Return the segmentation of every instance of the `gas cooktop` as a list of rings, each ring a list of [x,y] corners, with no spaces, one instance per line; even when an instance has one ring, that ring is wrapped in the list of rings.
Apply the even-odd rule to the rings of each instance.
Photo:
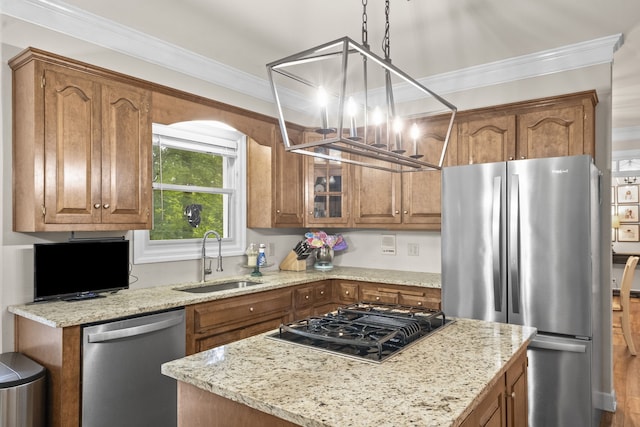
[[[393,304],[360,302],[340,308],[336,311],[322,316],[314,316],[286,324],[282,324],[277,332],[270,334],[268,338],[285,341],[319,350],[327,351],[341,355],[372,362],[381,362],[385,360],[451,322],[441,311],[421,307]]]

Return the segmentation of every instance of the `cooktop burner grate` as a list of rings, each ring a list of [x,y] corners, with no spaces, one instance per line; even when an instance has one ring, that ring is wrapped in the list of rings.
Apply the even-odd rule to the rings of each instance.
[[[336,311],[323,316],[313,316],[292,323],[282,324],[277,332],[268,337],[364,360],[382,362],[411,344],[450,322],[441,311],[418,307],[404,305],[360,302],[340,308]]]

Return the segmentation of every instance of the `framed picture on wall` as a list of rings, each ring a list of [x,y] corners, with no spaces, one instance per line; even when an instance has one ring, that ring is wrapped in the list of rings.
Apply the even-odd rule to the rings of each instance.
[[[640,225],[636,224],[623,224],[618,230],[618,242],[639,242],[640,238],[639,231]]]
[[[635,223],[639,222],[639,205],[618,205],[618,217],[621,223],[630,222]]]
[[[639,203],[639,194],[638,185],[625,185],[617,187],[617,200],[618,204]]]

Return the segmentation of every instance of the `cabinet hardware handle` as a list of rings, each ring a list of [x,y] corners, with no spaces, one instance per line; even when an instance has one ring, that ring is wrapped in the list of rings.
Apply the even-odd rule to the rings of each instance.
[[[399,210],[397,210],[396,209],[395,214],[399,214]]]
[[[515,399],[516,397],[516,393],[514,392],[511,393],[511,398]]]
[[[249,309],[250,312],[253,312],[254,310],[253,306],[252,308],[251,306]]]
[[[305,299],[309,299],[309,295],[307,295],[306,294]]]
[[[94,208],[98,209],[102,206],[98,203],[96,203],[95,205],[94,203]]]
[[[103,205],[104,210],[105,209],[107,209],[111,206],[108,204],[109,203]]]
[[[405,214],[408,214],[408,211],[406,210],[402,212]]]
[[[320,295],[324,295],[324,291],[322,291],[321,290]]]
[[[376,296],[376,301],[379,301],[380,299],[380,297],[378,296]]]
[[[418,306],[422,306],[422,302],[420,302],[422,301],[418,302]]]
[[[349,291],[345,291],[345,294],[348,295],[349,295]]]
[[[309,211],[308,214],[311,215],[313,214],[312,211]]]
[[[280,210],[278,208],[276,211],[277,214],[280,214]]]

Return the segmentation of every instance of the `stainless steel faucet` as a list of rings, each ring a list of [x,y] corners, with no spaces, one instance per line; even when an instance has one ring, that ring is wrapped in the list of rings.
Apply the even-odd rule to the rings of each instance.
[[[207,239],[211,234],[215,235],[218,242],[218,262],[216,271],[219,272],[223,271],[222,264],[222,240],[220,236],[217,232],[213,230],[209,230],[204,234],[202,242],[202,251],[201,255],[202,261],[202,267],[201,282],[205,282],[206,275],[212,273],[211,266],[211,257],[207,257],[205,244]],[[206,263],[207,259],[209,259],[209,265],[207,268]]]

